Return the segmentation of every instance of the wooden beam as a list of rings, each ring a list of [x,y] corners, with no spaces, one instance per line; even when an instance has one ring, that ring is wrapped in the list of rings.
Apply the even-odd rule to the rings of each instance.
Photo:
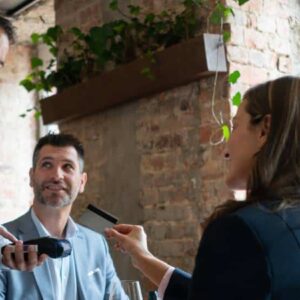
[[[97,112],[125,102],[130,101],[155,94],[197,80],[202,77],[214,75],[216,71],[221,72],[227,72],[224,46],[220,35],[214,34],[204,34],[199,37],[190,40],[173,46],[155,54],[155,63],[151,63],[146,59],[139,59],[128,64],[120,66],[109,72],[103,73],[74,86],[66,89],[55,95],[41,100],[42,115],[44,124],[52,123]],[[150,79],[141,73],[145,67],[149,67],[154,78]]]

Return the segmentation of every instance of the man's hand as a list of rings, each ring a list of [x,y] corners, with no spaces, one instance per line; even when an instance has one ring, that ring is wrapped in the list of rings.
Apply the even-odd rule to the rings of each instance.
[[[27,255],[26,260],[24,256],[23,242],[21,241],[17,241],[14,246],[10,245],[5,246],[4,252],[3,253],[2,262],[3,264],[11,269],[13,269],[21,271],[32,271],[35,267],[39,266],[47,259],[47,255],[43,254],[38,257],[37,251],[37,247],[34,245],[29,245],[27,249],[29,251],[25,254]]]
[[[38,257],[36,249],[36,246],[32,245],[28,247],[27,259],[25,260],[23,248],[23,241],[18,241],[16,237],[12,234],[4,227],[0,225],[0,247],[5,246],[2,258],[2,262],[5,266],[15,270],[24,271],[32,271],[36,267],[40,265],[44,262],[48,255],[42,255]],[[7,245],[10,241],[16,244],[15,246]]]

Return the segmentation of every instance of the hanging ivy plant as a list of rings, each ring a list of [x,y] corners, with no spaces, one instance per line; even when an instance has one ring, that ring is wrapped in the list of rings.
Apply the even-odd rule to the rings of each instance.
[[[31,37],[33,44],[43,43],[47,45],[52,56],[50,62],[46,67],[40,58],[34,57],[31,61],[32,72],[19,83],[29,91],[50,91],[54,88],[61,90],[96,74],[113,68],[119,65],[127,63],[141,57],[149,58],[149,63],[155,63],[154,53],[180,42],[194,37],[203,24],[200,14],[200,7],[206,8],[206,1],[200,0],[182,0],[182,9],[179,13],[173,10],[164,10],[158,14],[146,13],[139,5],[128,5],[126,13],[119,9],[118,0],[112,0],[109,5],[111,10],[119,12],[123,19],[112,21],[99,26],[92,27],[87,34],[76,28],[72,28],[64,32],[60,26],[51,27],[43,34],[34,33]],[[217,1],[210,19],[213,24],[219,24],[233,12],[232,8],[224,5]],[[150,66],[145,66],[141,74],[153,80]],[[58,54],[58,46],[64,40],[65,46],[59,54],[59,65],[55,67]],[[224,40],[228,40],[230,36],[229,32],[223,31]],[[240,5],[250,0],[236,0]],[[65,43],[66,35],[71,42]]]
[[[118,0],[114,0],[110,2],[110,9],[120,12],[124,19],[109,22],[101,26],[97,26],[90,29],[88,33],[83,33],[79,28],[75,28],[65,31],[59,26],[49,28],[46,33],[40,34],[35,33],[31,37],[33,44],[43,43],[47,45],[52,56],[49,64],[45,66],[42,60],[36,57],[32,58],[31,63],[32,71],[20,84],[30,91],[34,90],[39,91],[43,90],[49,92],[54,87],[60,90],[80,82],[85,79],[99,73],[129,62],[141,57],[147,57],[150,63],[155,63],[154,53],[185,40],[187,40],[195,36],[197,31],[201,25],[201,20],[197,13],[201,0],[186,0],[182,2],[183,7],[180,13],[170,10],[165,10],[157,14],[151,13],[145,13],[140,6],[128,5],[126,13],[120,10],[118,4]],[[72,42],[66,45],[59,56],[59,65],[54,69],[58,53],[58,45],[67,36]],[[149,67],[145,67],[140,73],[150,78],[153,78]]]

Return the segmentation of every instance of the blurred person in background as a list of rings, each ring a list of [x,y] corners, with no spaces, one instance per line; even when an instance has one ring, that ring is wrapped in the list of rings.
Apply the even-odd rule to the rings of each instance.
[[[4,67],[6,58],[9,51],[9,46],[15,42],[15,32],[11,22],[7,19],[1,16],[0,17],[0,68]]]
[[[13,26],[11,22],[7,19],[1,16],[0,17],[0,68],[4,68],[6,58],[8,54],[10,45],[14,43],[15,41],[15,31]],[[0,247],[5,244],[6,244],[10,241],[16,242],[16,238],[2,226],[0,224]],[[0,256],[1,258],[1,254],[0,252]]]

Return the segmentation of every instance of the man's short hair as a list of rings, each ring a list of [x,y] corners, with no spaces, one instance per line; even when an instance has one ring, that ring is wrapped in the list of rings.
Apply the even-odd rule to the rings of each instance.
[[[15,30],[11,22],[7,19],[1,16],[0,17],[0,28],[2,28],[7,36],[11,44],[15,42]]]
[[[73,135],[69,134],[65,134],[61,133],[57,134],[53,133],[50,133],[39,139],[38,143],[36,145],[33,153],[32,164],[33,168],[35,168],[37,163],[38,158],[41,148],[47,145],[53,146],[56,147],[67,147],[71,146],[71,147],[75,148],[79,158],[79,163],[81,172],[83,171],[84,167],[84,149],[81,142],[75,137]]]

